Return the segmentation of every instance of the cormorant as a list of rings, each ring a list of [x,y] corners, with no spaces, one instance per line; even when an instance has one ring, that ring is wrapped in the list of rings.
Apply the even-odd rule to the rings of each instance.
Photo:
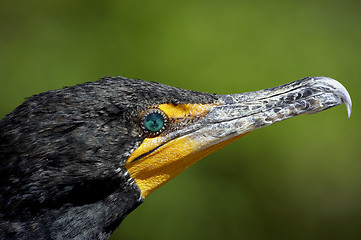
[[[338,81],[325,77],[309,77],[280,86],[259,91],[228,95],[220,95],[184,90],[158,83],[129,79],[122,77],[106,77],[98,81],[86,83],[62,89],[45,92],[30,98],[1,120],[0,125],[0,239],[107,239],[124,218],[140,204],[149,194],[198,160],[251,131],[297,115],[319,112],[345,102],[349,117],[351,112],[351,99],[346,89]]]

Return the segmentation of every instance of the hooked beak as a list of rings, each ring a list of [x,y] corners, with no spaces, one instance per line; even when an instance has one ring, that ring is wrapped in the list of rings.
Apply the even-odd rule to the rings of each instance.
[[[349,119],[351,115],[352,105],[350,96],[346,89],[342,84],[335,80],[327,77],[309,77],[276,87],[258,91],[238,94],[224,95],[220,96],[221,105],[217,106],[203,119],[205,127],[199,130],[200,134],[211,134],[216,139],[223,140],[247,133],[259,128],[299,115],[306,114],[313,114],[341,104],[345,103]]]

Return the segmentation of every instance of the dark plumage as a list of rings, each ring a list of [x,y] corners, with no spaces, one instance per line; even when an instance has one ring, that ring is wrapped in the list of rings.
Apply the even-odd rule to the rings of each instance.
[[[162,84],[124,78],[107,77],[97,81],[42,93],[30,98],[0,121],[0,240],[21,233],[22,239],[49,239],[49,233],[56,234],[52,237],[68,239],[80,235],[82,239],[107,238],[129,212],[135,208],[143,201],[137,186],[123,167],[126,160],[134,149],[142,142],[145,136],[140,127],[137,119],[139,111],[151,106],[169,102],[176,104],[194,102],[208,103],[217,100],[216,95],[179,89]]]

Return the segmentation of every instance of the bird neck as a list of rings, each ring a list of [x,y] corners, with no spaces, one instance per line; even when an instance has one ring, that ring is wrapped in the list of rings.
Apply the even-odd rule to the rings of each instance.
[[[118,189],[100,201],[92,203],[80,205],[76,205],[71,203],[65,204],[57,208],[42,208],[38,213],[30,213],[30,211],[23,211],[21,216],[17,215],[0,215],[0,239],[11,239],[15,238],[22,239],[98,239],[108,239],[111,234],[127,215],[144,201],[140,196],[140,190],[131,178],[127,174],[127,179],[123,180]]]

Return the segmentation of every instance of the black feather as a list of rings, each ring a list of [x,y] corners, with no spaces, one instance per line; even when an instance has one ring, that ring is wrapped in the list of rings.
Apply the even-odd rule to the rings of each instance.
[[[106,239],[125,217],[143,201],[139,188],[123,167],[130,154],[141,144],[145,136],[138,124],[139,112],[151,106],[156,106],[163,103],[210,103],[218,100],[216,95],[185,90],[161,84],[118,77],[106,77],[98,81],[46,92],[33,96],[0,121],[0,239],[70,239],[74,238],[87,239]]]

